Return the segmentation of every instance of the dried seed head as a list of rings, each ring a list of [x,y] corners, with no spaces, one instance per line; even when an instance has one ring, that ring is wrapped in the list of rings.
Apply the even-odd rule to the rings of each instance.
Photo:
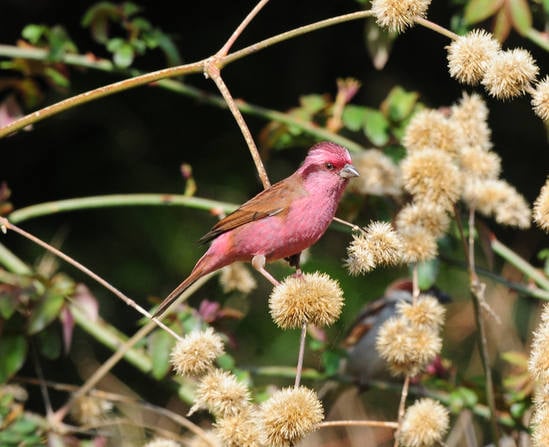
[[[459,37],[455,40],[447,47],[448,53],[447,57],[450,76],[462,83],[473,85],[478,84],[482,79],[490,60],[495,57],[500,48],[498,41],[494,39],[492,35],[483,30],[474,29],[467,34]]]
[[[535,90],[532,96],[532,101],[531,101],[534,111],[541,119],[545,121],[549,121],[549,74],[545,78],[536,84]]]
[[[208,328],[204,331],[195,331],[188,334],[173,347],[170,357],[170,361],[174,369],[178,375],[187,376],[197,376],[205,373],[210,370],[215,360],[224,353],[223,341],[219,335],[215,334],[213,328]]]
[[[356,177],[351,180],[350,187],[358,192],[362,194],[383,195],[400,195],[402,191],[402,184],[399,166],[394,163],[391,159],[378,149],[369,149],[353,157],[353,162],[357,169],[361,173],[361,177]]]
[[[376,340],[376,348],[381,357],[388,362],[390,371],[396,375],[402,374],[412,376],[419,374],[427,364],[433,361],[436,356],[440,351],[442,346],[442,341],[436,331],[422,326],[414,326],[405,318],[401,316],[391,318],[384,323],[381,327]]]
[[[298,388],[286,388],[276,392],[266,401],[261,405],[260,420],[263,443],[272,447],[291,447],[309,433],[315,430],[324,417],[322,405],[315,393],[309,389],[302,386]]]
[[[85,396],[78,397],[71,407],[70,413],[73,418],[80,423],[86,425],[95,425],[104,422],[113,408],[112,402],[92,396],[84,395]]]
[[[477,94],[468,94],[464,92],[458,104],[452,106],[451,113],[451,119],[457,127],[462,141],[462,146],[479,146],[483,149],[487,150],[492,147],[491,138],[491,131],[487,123],[488,113],[488,109],[483,99]]]
[[[241,382],[231,373],[218,369],[214,369],[206,375],[202,377],[196,391],[196,402],[188,413],[191,414],[202,408],[208,409],[214,416],[224,418],[222,417],[233,416],[249,408],[250,395],[247,386]]]
[[[223,447],[220,438],[218,438],[214,432],[210,430],[204,431],[202,436],[194,435],[186,442],[186,447]]]
[[[425,17],[431,0],[372,0],[371,6],[371,10],[376,18],[378,24],[382,27],[387,28],[391,31],[400,32],[406,28],[412,26],[416,17]]]
[[[495,180],[482,180],[468,179],[465,185],[463,196],[463,200],[469,207],[474,208],[483,215],[488,216],[493,216],[498,223],[521,228],[528,228],[530,224],[531,213],[527,202],[516,190],[513,186],[501,179]]]
[[[280,284],[274,288],[270,296],[269,305],[271,315],[276,324],[283,329],[299,328],[305,323],[310,323],[316,326],[323,326],[330,325],[338,319],[344,303],[343,294],[338,282],[330,278],[327,274],[316,272],[311,274],[306,274],[296,277],[288,277]]]
[[[521,95],[525,93],[535,79],[539,70],[534,60],[528,51],[520,48],[509,50],[501,51],[491,60],[487,67],[482,83],[490,95],[499,99],[510,99]]]
[[[248,294],[257,287],[257,283],[247,267],[242,263],[239,262],[228,265],[221,270],[220,281],[223,291],[226,293],[233,291],[239,291],[243,293]]]
[[[258,419],[254,409],[251,407],[234,415],[228,415],[222,418],[218,418],[214,426],[216,434],[222,441],[224,447],[261,447]]]
[[[406,128],[402,142],[409,154],[425,149],[434,148],[446,152],[451,156],[455,156],[461,143],[461,137],[455,124],[447,118],[439,111],[431,109],[425,109],[415,114]]]
[[[459,197],[462,189],[462,179],[459,171],[456,165],[452,162],[452,158],[445,152],[435,149],[425,149],[410,154],[402,161],[401,166],[405,189],[413,195],[416,202],[427,201],[435,204],[446,209],[451,209],[453,205]]]
[[[375,262],[373,254],[369,249],[368,240],[363,232],[353,234],[353,239],[347,248],[347,252],[348,256],[345,260],[345,265],[352,276],[366,273],[375,268]]]
[[[481,179],[495,179],[499,177],[501,170],[501,160],[498,154],[491,151],[485,150],[480,146],[474,145],[472,146],[465,146],[460,149],[459,154],[459,164],[463,171],[465,177],[469,176]]]
[[[543,310],[540,323],[537,329],[534,331],[529,362],[529,371],[536,380],[540,380],[544,383],[549,384],[549,304],[545,304]]]
[[[402,257],[406,263],[414,263],[427,261],[435,258],[438,253],[438,248],[435,236],[424,229],[420,227],[411,227],[399,231],[399,235],[403,245]]]
[[[406,205],[401,209],[396,217],[395,225],[399,232],[405,232],[410,229],[418,227],[426,232],[431,234],[434,238],[440,238],[447,230],[450,223],[450,219],[445,209],[429,202],[410,203]]]
[[[389,222],[373,221],[366,228],[365,238],[368,249],[373,254],[374,263],[377,265],[396,265],[402,262],[401,254],[402,244],[398,235],[394,230]]]
[[[403,419],[401,428],[399,434],[399,441],[401,445],[408,447],[429,447],[442,444],[442,440],[448,429],[449,423],[449,413],[447,409],[438,402],[428,398],[424,398],[417,401],[407,409]]]
[[[548,177],[543,187],[541,188],[540,193],[534,203],[533,214],[534,221],[536,222],[539,227],[549,233],[549,177]]]
[[[532,447],[547,447],[547,441],[549,438],[549,413],[548,409],[541,411],[536,410],[534,413],[534,419],[537,421],[531,423],[532,427],[532,433],[531,437],[532,443]]]
[[[397,311],[400,315],[408,320],[411,325],[429,328],[427,329],[437,330],[441,327],[444,321],[445,312],[445,308],[442,306],[437,298],[430,295],[422,294],[415,302],[411,303],[404,301],[400,301],[397,305]]]

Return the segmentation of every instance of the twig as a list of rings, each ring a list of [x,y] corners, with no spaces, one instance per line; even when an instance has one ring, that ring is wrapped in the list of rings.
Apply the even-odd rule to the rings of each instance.
[[[298,361],[296,369],[295,383],[293,387],[297,388],[299,387],[301,379],[303,367],[303,361],[304,357],[305,345],[307,330],[307,323],[305,322],[302,326],[301,331],[299,347]]]
[[[436,32],[449,38],[453,40],[457,39],[459,36],[455,33],[450,30],[443,27],[425,18],[417,16],[419,17],[415,17],[414,21],[418,24],[424,27]]]
[[[128,305],[144,316],[153,321],[159,326],[175,338],[179,340],[182,338],[158,319],[154,317],[132,299],[128,297],[101,277],[71,257],[33,235],[13,224],[3,217],[0,217],[0,224],[28,239],[36,244],[41,246],[53,254],[62,259],[84,273],[110,291]]]
[[[14,121],[0,129],[0,139],[24,128],[28,125],[35,123],[76,106],[116,93],[171,77],[176,77],[186,74],[203,72],[204,66],[208,58],[196,62],[175,67],[171,67],[148,73],[97,88],[69,98],[41,109]],[[330,18],[283,33],[264,40],[223,57],[218,63],[225,65],[256,52],[278,43],[312,31],[348,21],[361,19],[371,15],[371,11],[361,11]]]
[[[397,429],[395,433],[394,440],[394,447],[398,447],[399,443],[399,434],[401,427],[403,418],[404,418],[406,406],[406,401],[408,394],[410,382],[410,376],[406,375],[402,388],[401,396],[399,404],[398,412],[398,416]]]
[[[325,421],[319,424],[319,428],[336,427],[348,427],[355,426],[376,427],[383,428],[398,429],[398,423],[390,421],[384,421],[362,420],[342,420],[340,421]]]

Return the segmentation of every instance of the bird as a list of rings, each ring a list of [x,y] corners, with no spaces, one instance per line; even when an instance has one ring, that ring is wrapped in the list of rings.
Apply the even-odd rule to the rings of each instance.
[[[340,199],[350,179],[359,176],[357,169],[353,166],[349,151],[344,147],[329,141],[323,141],[312,146],[302,164],[293,174],[265,189],[218,222],[199,241],[203,243],[212,242],[204,255],[200,258],[187,278],[183,281],[160,303],[153,317],[160,317],[179,295],[194,282],[203,276],[237,261],[251,262],[253,267],[275,285],[276,281],[265,268],[265,263],[285,258],[300,273],[299,257],[301,252],[318,241],[325,232],[335,215]]]
[[[344,369],[351,377],[355,378],[359,387],[366,387],[371,380],[386,380],[388,376],[388,365],[379,355],[376,348],[376,342],[381,326],[389,319],[397,314],[397,304],[401,302],[412,303],[412,292],[413,286],[412,281],[407,278],[402,278],[394,281],[387,286],[383,296],[366,304],[350,327],[342,343],[342,347],[347,350],[347,357],[345,361]],[[442,305],[452,300],[445,292],[434,286],[423,293],[435,296]],[[438,357],[434,362],[439,362]]]

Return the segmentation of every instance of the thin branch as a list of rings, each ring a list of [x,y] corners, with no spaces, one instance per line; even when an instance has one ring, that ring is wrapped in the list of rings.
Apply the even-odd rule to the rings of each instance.
[[[399,434],[405,413],[406,406],[406,402],[409,390],[410,382],[410,376],[406,375],[402,388],[401,396],[399,404],[398,413],[398,418],[397,429],[394,438],[394,447],[399,447]]]
[[[302,324],[299,346],[298,363],[297,363],[295,380],[294,387],[298,388],[300,384],[302,375],[305,346],[306,337],[307,331],[307,324],[306,322]]]
[[[94,196],[47,202],[18,209],[12,212],[9,216],[9,221],[16,224],[37,217],[75,210],[129,206],[183,206],[192,208],[205,210],[220,209],[227,213],[236,209],[238,205],[208,199],[170,194],[114,194],[110,195]]]
[[[453,40],[457,39],[460,36],[450,30],[443,27],[425,18],[417,16],[419,17],[415,17],[414,21],[418,24],[424,27],[436,32]]]
[[[270,0],[260,0],[252,10],[240,24],[232,34],[231,36],[216,55],[221,57],[226,56],[232,46],[237,39],[248,25],[259,12],[268,2]]]
[[[257,170],[260,179],[263,185],[264,189],[266,189],[270,186],[270,182],[252,135],[228,88],[221,77],[220,70],[216,63],[216,58],[212,58],[209,62],[205,64],[205,73],[214,81],[239,127],[251,154]]]
[[[179,66],[167,68],[137,76],[91,90],[64,100],[41,109],[12,122],[0,129],[0,139],[24,128],[28,125],[35,123],[76,106],[116,93],[140,86],[152,83],[166,78],[175,77],[187,74],[203,72],[205,66],[208,62],[208,58],[196,62]],[[371,11],[360,11],[327,19],[280,34],[251,45],[221,58],[218,63],[223,66],[273,45],[309,32],[342,23],[367,17],[371,15]]]
[[[384,421],[362,420],[342,420],[340,421],[325,421],[319,424],[319,428],[336,427],[361,427],[359,426],[368,427],[374,427],[383,428],[398,429],[398,423],[390,421]]]
[[[110,291],[128,305],[144,316],[153,321],[159,326],[175,338],[179,340],[182,338],[158,319],[159,318],[152,317],[152,315],[130,298],[128,297],[101,277],[77,261],[54,247],[6,220],[6,219],[0,216],[0,224],[28,239],[36,244],[41,246],[53,254],[62,259],[84,273]]]

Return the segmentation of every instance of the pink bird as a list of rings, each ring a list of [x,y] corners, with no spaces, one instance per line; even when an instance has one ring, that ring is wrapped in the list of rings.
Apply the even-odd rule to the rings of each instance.
[[[302,164],[295,173],[266,189],[242,205],[236,210],[218,222],[200,241],[205,243],[212,241],[209,248],[196,264],[189,276],[172,291],[162,302],[154,315],[160,316],[184,290],[200,277],[237,261],[250,261],[255,268],[272,282],[276,280],[264,269],[265,263],[285,258],[293,266],[299,269],[299,257],[301,252],[315,243],[324,233],[335,215],[338,204],[349,179],[359,175],[351,160],[348,150],[341,146],[330,142],[322,142],[313,146]]]

